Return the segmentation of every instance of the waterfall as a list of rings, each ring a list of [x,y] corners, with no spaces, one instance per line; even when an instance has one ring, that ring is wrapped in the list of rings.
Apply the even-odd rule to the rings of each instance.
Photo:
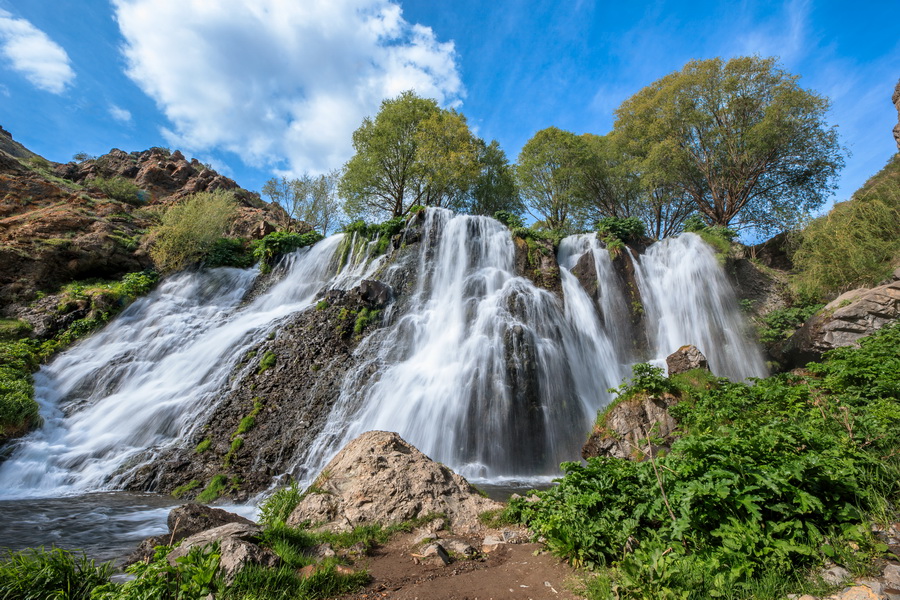
[[[569,236],[559,246],[561,295],[540,288],[516,270],[516,247],[507,228],[493,219],[430,208],[421,217],[407,246],[384,258],[367,256],[374,244],[345,239],[347,265],[336,273],[339,235],[285,257],[283,278],[251,301],[245,300],[258,275],[256,270],[221,269],[182,273],[165,279],[151,294],[133,304],[101,331],[61,354],[34,376],[45,425],[20,441],[0,469],[0,496],[40,496],[121,487],[133,471],[182,442],[214,413],[218,401],[242,379],[241,359],[285,318],[310,308],[322,289],[355,287],[362,278],[377,278],[394,285],[397,299],[383,312],[383,325],[360,341],[327,421],[311,445],[286,450],[280,468],[308,481],[347,441],[370,429],[392,429],[431,457],[470,477],[492,479],[556,475],[560,461],[575,460],[598,410],[611,399],[607,389],[618,385],[638,360],[660,362],[680,345],[695,344],[707,355],[714,373],[737,379],[766,374],[758,349],[747,340],[735,298],[712,251],[695,235],[687,234],[652,245],[643,255],[620,256],[615,262],[593,234]],[[626,278],[619,261],[632,265]]]
[[[35,374],[36,397],[40,403],[45,425],[22,440],[10,458],[0,465],[0,490],[7,496],[48,495],[100,489],[114,489],[129,470],[151,459],[162,449],[186,435],[215,404],[214,400],[229,384],[228,377],[234,366],[260,336],[265,334],[278,319],[309,306],[329,276],[331,260],[341,237],[335,236],[287,257],[284,278],[244,308],[239,305],[259,272],[226,268],[182,273],[164,280],[152,293],[132,304],[105,328],[57,357]]]

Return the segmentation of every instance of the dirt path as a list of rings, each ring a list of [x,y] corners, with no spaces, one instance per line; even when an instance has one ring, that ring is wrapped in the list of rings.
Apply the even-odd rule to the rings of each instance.
[[[575,600],[581,597],[571,591],[577,584],[577,572],[546,552],[541,545],[529,543],[499,545],[489,553],[479,553],[478,557],[454,559],[447,565],[438,556],[420,557],[421,547],[415,545],[412,535],[397,536],[384,546],[377,549],[369,556],[357,559],[355,567],[367,569],[373,580],[363,589],[351,595],[343,596],[341,600],[544,600]],[[466,540],[476,548],[480,547],[481,539]]]

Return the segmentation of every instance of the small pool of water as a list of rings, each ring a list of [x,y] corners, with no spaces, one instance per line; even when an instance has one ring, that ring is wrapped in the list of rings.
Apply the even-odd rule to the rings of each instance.
[[[0,548],[15,551],[30,548],[55,546],[69,550],[83,550],[88,556],[97,560],[118,562],[132,551],[144,538],[168,532],[166,522],[169,511],[184,502],[167,495],[123,492],[101,492],[82,495],[53,498],[0,499]],[[220,508],[254,518],[256,510],[253,506],[224,506]]]

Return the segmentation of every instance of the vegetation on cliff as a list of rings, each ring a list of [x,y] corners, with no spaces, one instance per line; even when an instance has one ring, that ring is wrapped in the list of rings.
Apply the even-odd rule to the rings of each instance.
[[[891,326],[862,341],[861,347],[836,349],[802,374],[781,374],[748,384],[732,382],[695,371],[665,380],[659,371],[642,369],[639,376],[616,391],[620,397],[674,391],[682,399],[672,410],[682,432],[668,454],[640,462],[594,457],[587,464],[565,463],[559,486],[539,494],[538,502],[512,501],[508,512],[525,523],[559,555],[597,571],[587,584],[591,598],[779,598],[788,592],[814,588],[821,583],[807,577],[813,567],[831,559],[858,574],[864,574],[873,560],[888,549],[872,531],[898,517],[900,498],[900,326]]]

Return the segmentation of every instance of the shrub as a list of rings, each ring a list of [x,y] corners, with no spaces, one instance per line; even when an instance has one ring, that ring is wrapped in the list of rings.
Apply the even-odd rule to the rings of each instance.
[[[503,210],[501,210],[494,213],[493,217],[511,229],[523,228],[525,225],[521,217],[511,212]]]
[[[625,243],[644,236],[646,231],[644,223],[639,219],[635,217],[620,218],[616,217],[603,217],[597,224],[597,230],[598,236],[602,239],[613,237],[618,239]]]
[[[40,424],[39,407],[35,400],[31,373],[38,368],[39,361],[35,346],[27,340],[10,342],[0,341],[0,443],[24,433]]]
[[[214,192],[203,192],[192,195],[183,202],[170,207],[163,216],[161,224],[152,229],[153,243],[150,253],[155,263],[164,272],[176,271],[200,262],[210,252],[232,222],[236,211],[236,205],[231,193],[219,190]]]
[[[90,183],[110,198],[133,205],[141,205],[146,199],[147,194],[131,181],[120,176],[117,176],[109,179],[100,177],[93,179]]]
[[[900,227],[900,154],[897,154],[847,202],[836,204],[828,214],[813,220],[800,234],[800,244],[793,258],[798,274],[797,286],[800,292],[823,298],[858,287],[876,284],[888,276],[893,268],[900,264]]]
[[[220,237],[213,244],[205,256],[203,263],[205,267],[212,268],[223,267],[246,268],[251,267],[255,261],[252,250],[246,240],[238,238],[232,238]]]
[[[762,323],[758,330],[758,337],[761,342],[767,344],[775,343],[788,337],[811,317],[825,306],[821,304],[809,304],[783,308],[771,311],[761,318]]]
[[[253,256],[259,261],[262,272],[270,272],[276,258],[293,251],[314,244],[323,239],[322,235],[314,231],[302,234],[280,231],[271,233],[254,243]]]

